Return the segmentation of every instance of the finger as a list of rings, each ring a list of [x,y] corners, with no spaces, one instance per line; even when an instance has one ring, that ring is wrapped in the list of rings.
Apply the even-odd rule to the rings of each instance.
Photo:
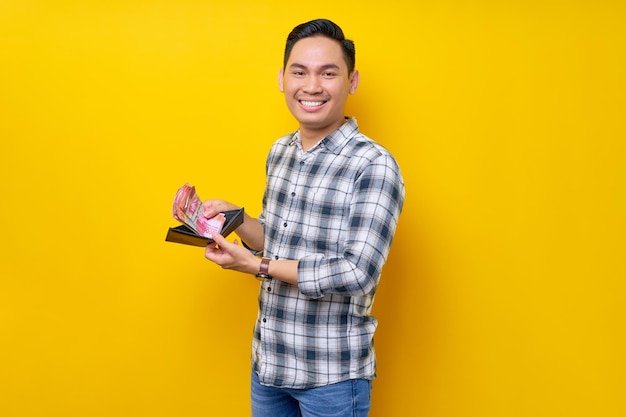
[[[214,243],[219,246],[222,247],[229,243],[223,236],[218,233],[214,232],[211,235]]]
[[[207,202],[203,203],[203,216],[207,218],[211,218],[215,216],[215,215],[219,213],[213,206],[211,202]]]
[[[220,250],[210,246],[206,246],[208,247],[205,250],[205,258],[213,262],[217,262],[219,258],[219,254],[218,251]]]
[[[208,259],[210,255],[211,256],[215,257],[220,255],[223,252],[219,246],[218,248],[218,244],[214,242],[210,242],[205,249],[205,255]]]

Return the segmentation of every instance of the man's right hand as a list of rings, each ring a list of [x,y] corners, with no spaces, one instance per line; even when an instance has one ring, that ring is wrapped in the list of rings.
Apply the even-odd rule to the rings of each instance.
[[[238,210],[240,207],[226,201],[222,200],[205,200],[203,203],[203,216],[207,218],[211,218],[215,216],[220,213],[231,210]]]

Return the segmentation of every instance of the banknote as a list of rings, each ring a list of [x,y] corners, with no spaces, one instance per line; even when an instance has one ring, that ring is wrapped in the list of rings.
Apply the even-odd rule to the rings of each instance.
[[[191,186],[187,183],[179,188],[175,196],[172,208],[172,214],[175,219],[183,223],[190,228],[196,233],[201,236],[212,238],[212,233],[220,233],[226,219],[224,213],[219,213],[212,218],[206,218],[203,214],[203,206],[202,201],[196,192],[195,186]]]

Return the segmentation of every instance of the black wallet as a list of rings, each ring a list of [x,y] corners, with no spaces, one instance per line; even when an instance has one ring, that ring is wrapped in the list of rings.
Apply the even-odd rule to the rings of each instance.
[[[205,247],[214,241],[211,239],[197,234],[190,228],[184,224],[179,226],[169,228],[165,240],[171,242],[195,246]],[[225,237],[234,231],[237,227],[243,223],[244,208],[236,210],[230,210],[222,212],[226,218],[220,234]]]

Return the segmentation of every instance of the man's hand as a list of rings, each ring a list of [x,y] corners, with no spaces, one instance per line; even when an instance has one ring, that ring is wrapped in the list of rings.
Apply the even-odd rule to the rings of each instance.
[[[256,251],[262,251],[264,246],[264,231],[262,226],[257,219],[250,217],[245,211],[243,222],[236,230],[237,235],[246,243],[246,247]],[[219,213],[227,211],[240,209],[241,207],[224,200],[207,200],[203,202],[203,216],[207,218],[211,218]],[[254,271],[255,275],[258,271]]]
[[[233,204],[223,200],[207,200],[203,202],[203,216],[207,218],[211,218],[220,213],[231,210],[235,210],[240,208]]]
[[[232,243],[227,241],[221,234],[214,233],[212,237],[214,242],[207,246],[205,252],[205,257],[209,260],[219,265],[223,268],[246,273],[256,274],[259,270],[260,260],[247,249],[239,245],[237,239]]]

